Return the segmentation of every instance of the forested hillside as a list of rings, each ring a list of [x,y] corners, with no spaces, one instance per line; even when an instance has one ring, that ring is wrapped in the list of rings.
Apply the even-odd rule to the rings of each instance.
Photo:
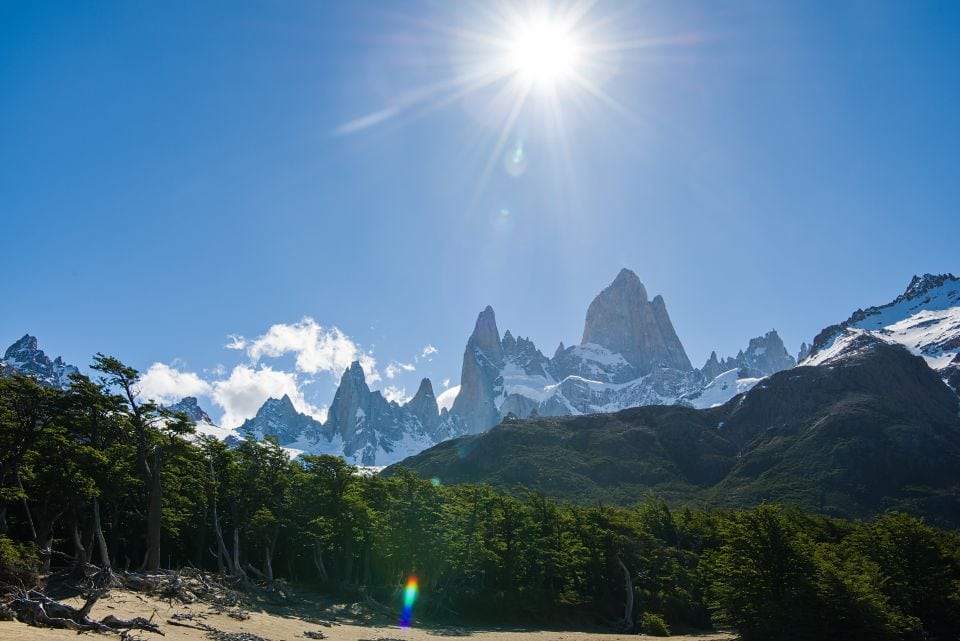
[[[0,378],[0,584],[31,583],[55,569],[87,577],[93,573],[192,565],[229,576],[235,583],[311,582],[331,591],[359,590],[392,605],[409,576],[418,577],[423,596],[415,616],[459,621],[532,622],[548,626],[591,625],[655,632],[728,625],[746,639],[955,639],[960,628],[960,536],[954,531],[936,529],[911,516],[890,512],[867,522],[847,522],[764,503],[742,512],[671,509],[655,495],[626,507],[559,503],[529,489],[504,495],[485,485],[447,485],[402,470],[389,477],[360,474],[337,456],[305,456],[292,461],[275,442],[245,441],[233,448],[214,440],[196,438],[187,418],[136,399],[138,373],[112,357],[95,358],[96,382],[76,374],[68,390],[42,386],[21,375]]]

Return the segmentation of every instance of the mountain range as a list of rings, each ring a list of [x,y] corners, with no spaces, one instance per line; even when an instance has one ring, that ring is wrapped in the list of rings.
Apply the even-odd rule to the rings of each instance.
[[[955,391],[960,383],[960,279],[950,275],[914,277],[905,292],[891,303],[854,312],[849,319],[824,329],[793,358],[774,329],[753,339],[734,357],[718,358],[714,352],[700,369],[693,367],[674,328],[662,295],[649,299],[646,289],[634,272],[625,269],[588,305],[581,342],[568,347],[561,343],[549,358],[529,339],[498,329],[494,310],[488,306],[480,314],[465,347],[460,384],[436,396],[430,379],[423,379],[415,396],[403,405],[386,399],[379,390],[370,390],[359,362],[344,371],[324,423],[297,411],[288,397],[267,400],[255,415],[233,430],[217,426],[192,397],[173,405],[195,419],[199,431],[223,439],[272,436],[292,452],[335,453],[356,464],[378,466],[393,463],[451,438],[484,432],[505,419],[572,416],[615,412],[633,407],[672,405],[696,409],[719,407],[774,375],[797,366],[827,366],[866,346],[880,343],[901,345],[920,357]],[[29,334],[10,346],[0,364],[0,371],[19,371],[32,374],[46,384],[63,386],[76,368],[48,358]]]
[[[804,365],[772,375],[722,406],[698,410],[683,405],[642,407],[612,413],[565,417],[509,418],[485,433],[448,440],[383,471],[388,476],[403,466],[441,484],[486,483],[508,492],[519,484],[558,499],[631,505],[652,491],[671,504],[711,508],[752,506],[764,501],[791,504],[813,512],[853,518],[867,518],[891,508],[916,514],[942,526],[960,527],[960,421],[957,396],[925,361],[902,346],[885,341],[869,341],[836,353],[827,365]]]

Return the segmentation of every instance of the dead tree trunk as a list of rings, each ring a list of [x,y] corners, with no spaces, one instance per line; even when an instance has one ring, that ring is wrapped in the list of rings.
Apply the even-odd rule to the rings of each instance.
[[[109,552],[106,540],[103,533],[102,529],[99,500],[95,497],[93,500],[93,522],[94,534],[98,545],[102,566],[108,571],[112,571],[112,566]]]
[[[274,578],[272,564],[272,553],[270,544],[264,544],[264,573],[265,577],[268,581],[273,582]]]
[[[320,543],[316,542],[313,549],[313,559],[320,578],[324,582],[326,582],[330,579],[323,560],[323,552]]]
[[[222,575],[225,566],[230,576],[234,576],[238,574],[239,567],[238,563],[231,561],[230,554],[224,540],[218,511],[216,487],[217,480],[213,464],[212,457],[208,461],[210,477],[213,482],[213,487],[211,501],[213,528],[217,544],[217,554],[218,568]],[[235,550],[237,547],[237,542],[235,537]]]
[[[247,580],[247,576],[240,563],[239,529],[235,527],[233,533],[233,569],[235,578],[245,581]]]
[[[633,620],[634,592],[632,579],[628,569],[619,556],[616,559],[623,572],[625,585],[626,596],[624,608],[624,615],[621,624],[623,632],[631,631],[634,627]]]
[[[87,551],[82,542],[81,534],[77,523],[75,520],[72,527],[72,537],[75,551],[74,564],[74,570],[78,576],[82,576],[85,565],[87,561]]]
[[[34,542],[40,547],[40,542],[37,535],[37,532],[31,511],[27,500],[27,496],[20,476],[19,469],[15,469],[14,474],[17,483],[21,494],[21,499],[27,520]]]
[[[149,494],[148,518],[146,570],[157,570],[160,566],[160,555],[162,520],[162,495],[161,472],[161,453],[156,449],[154,456]]]

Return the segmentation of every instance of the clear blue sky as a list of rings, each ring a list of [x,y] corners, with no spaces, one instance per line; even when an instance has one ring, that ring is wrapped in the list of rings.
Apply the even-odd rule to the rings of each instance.
[[[461,2],[15,2],[0,0],[0,231],[3,239],[0,332],[4,345],[30,331],[50,354],[84,366],[96,350],[112,353],[145,370],[157,361],[213,380],[251,357],[225,348],[230,333],[256,338],[273,326],[311,317],[326,330],[335,326],[375,360],[380,374],[392,360],[417,366],[379,383],[414,390],[421,375],[457,382],[463,346],[479,310],[491,303],[501,328],[532,337],[544,353],[579,340],[587,304],[624,266],[634,269],[652,294],[661,293],[692,361],[699,366],[712,349],[730,355],[766,329],[777,327],[791,350],[858,307],[886,302],[901,292],[913,273],[960,271],[960,2],[598,2],[582,20],[592,44],[634,44],[605,55],[600,99],[575,83],[557,81],[554,103],[536,87],[509,129],[489,87],[456,97],[435,88],[483,59],[482,47],[465,40],[465,31],[505,36],[484,5]],[[332,400],[331,376],[321,368],[317,376],[297,373],[306,400],[320,407]],[[502,158],[522,143],[524,172],[510,172]],[[557,108],[565,139],[543,117],[550,103]],[[289,356],[258,361],[278,370],[294,368]],[[438,353],[413,363],[429,343]]]

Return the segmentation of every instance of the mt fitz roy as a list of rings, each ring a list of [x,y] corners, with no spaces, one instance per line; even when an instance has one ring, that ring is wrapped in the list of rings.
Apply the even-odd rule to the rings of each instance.
[[[650,300],[643,284],[634,272],[624,269],[589,305],[580,344],[566,347],[562,342],[548,358],[529,339],[498,330],[494,310],[489,306],[480,313],[464,352],[460,385],[437,397],[429,379],[423,379],[414,397],[403,405],[386,399],[379,390],[370,390],[359,362],[354,362],[343,374],[324,423],[297,411],[289,397],[268,399],[255,414],[236,429],[218,427],[191,396],[170,407],[185,413],[196,423],[198,432],[231,442],[246,437],[273,437],[290,452],[338,454],[352,463],[367,466],[383,466],[403,459],[442,441],[459,436],[482,432],[510,417],[559,416],[613,412],[637,406],[678,404],[699,408],[718,406],[749,390],[766,377],[798,365],[832,366],[867,343],[884,342],[901,345],[924,359],[955,392],[960,384],[960,279],[952,275],[914,277],[906,291],[890,304],[857,311],[847,320],[822,330],[810,345],[803,344],[797,359],[790,355],[775,330],[755,338],[734,357],[718,358],[714,352],[700,369],[693,367],[673,326],[662,295]],[[11,345],[0,362],[0,374],[14,371],[32,375],[46,385],[65,387],[76,368],[48,358],[38,347],[36,339],[28,335]]]

